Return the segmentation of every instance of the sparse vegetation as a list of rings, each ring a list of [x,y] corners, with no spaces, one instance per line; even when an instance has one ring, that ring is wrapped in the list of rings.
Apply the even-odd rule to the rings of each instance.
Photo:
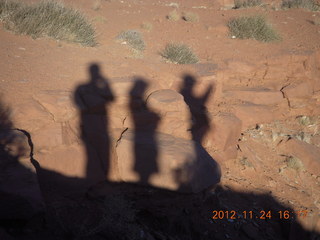
[[[283,0],[281,7],[284,9],[297,8],[302,8],[307,9],[311,11],[318,11],[320,10],[320,6],[316,1],[312,0]]]
[[[188,22],[197,22],[199,21],[199,17],[198,14],[191,12],[187,12],[183,13],[183,20],[184,20]]]
[[[309,117],[307,116],[298,116],[297,119],[300,124],[304,126],[306,126],[310,125],[311,122]]]
[[[286,158],[286,163],[288,167],[293,169],[299,172],[299,171],[304,170],[304,166],[300,159],[297,158],[292,156],[290,156]]]
[[[131,47],[136,50],[142,51],[145,49],[145,45],[144,41],[140,32],[136,30],[127,30],[129,31],[124,31],[120,33],[117,37],[117,39],[124,41]]]
[[[228,22],[228,26],[230,31],[230,33],[233,38],[248,39],[250,38],[258,40],[258,41],[267,42],[278,40],[280,39],[280,37],[276,31],[268,24],[263,16],[259,16],[241,17],[240,17],[232,19]]]
[[[248,157],[242,157],[240,160],[240,164],[243,166],[251,168],[253,167],[252,163],[246,158]]]
[[[198,58],[197,57],[192,51],[189,47],[183,44],[179,44],[169,43],[171,44],[167,44],[165,48],[161,53],[160,51],[161,56],[173,63],[182,64],[193,64],[198,62]]]
[[[0,0],[0,19],[3,23],[5,28],[18,34],[22,34],[29,35],[35,38],[43,37],[47,36],[57,40],[62,40],[72,42],[79,43],[85,46],[96,46],[95,34],[95,30],[85,17],[79,11],[65,7],[62,3],[58,3],[53,1],[42,1],[31,5],[27,5],[20,2]]]
[[[171,11],[167,16],[167,19],[171,21],[177,21],[181,18],[180,17],[179,13],[175,10]]]
[[[234,3],[235,6],[233,7],[236,9],[244,8],[248,8],[252,7],[261,6],[262,4],[261,0],[235,0]]]
[[[145,22],[141,24],[141,28],[147,30],[147,31],[151,31],[153,27],[153,25],[149,22]]]

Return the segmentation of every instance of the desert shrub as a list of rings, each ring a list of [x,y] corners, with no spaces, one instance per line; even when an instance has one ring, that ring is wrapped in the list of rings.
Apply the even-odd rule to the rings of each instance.
[[[281,6],[283,9],[298,8],[302,8],[307,9],[311,11],[318,11],[320,10],[320,6],[313,0],[283,0]]]
[[[197,57],[192,51],[189,47],[183,44],[179,44],[169,43],[171,44],[167,44],[165,48],[161,53],[160,51],[160,55],[169,61],[174,63],[183,64],[193,64],[198,62],[198,58]]]
[[[151,31],[153,27],[152,23],[148,22],[144,22],[141,24],[141,28],[147,30],[147,31]]]
[[[286,159],[287,167],[291,168],[297,171],[299,171],[304,170],[304,166],[300,159],[297,158],[292,156],[288,156]]]
[[[24,4],[20,2],[14,1],[0,0],[0,21],[6,21],[4,20],[9,19],[10,15],[11,15],[16,11],[23,6],[24,6]]]
[[[85,17],[79,11],[65,7],[62,3],[58,3],[53,1],[43,1],[30,5],[21,4],[16,2],[8,1],[1,1],[0,7],[1,5],[3,7],[0,14],[1,18],[4,22],[4,26],[8,29],[18,34],[24,34],[29,35],[35,38],[46,36],[55,39],[79,43],[85,46],[92,46],[96,45],[95,36],[95,30]]]
[[[231,36],[242,39],[248,39],[250,38],[258,40],[258,41],[267,42],[278,40],[280,39],[280,37],[274,29],[268,24],[267,23],[264,17],[260,16],[251,16],[249,17],[240,17],[232,19],[228,22],[228,26],[230,31]]]
[[[234,7],[235,9],[246,8],[260,6],[262,4],[261,0],[235,0],[234,3],[235,6]]]
[[[185,12],[183,15],[183,19],[188,22],[197,22],[199,21],[199,17],[198,14],[191,12]]]
[[[140,32],[136,30],[128,30],[120,33],[117,37],[117,39],[127,42],[128,45],[134,49],[139,51],[143,51],[145,49],[145,45],[144,41]]]
[[[171,21],[178,21],[180,18],[180,16],[176,10],[171,11],[167,16],[167,19]]]
[[[246,158],[248,157],[244,157],[240,159],[240,164],[243,166],[252,168],[253,166],[251,162]]]

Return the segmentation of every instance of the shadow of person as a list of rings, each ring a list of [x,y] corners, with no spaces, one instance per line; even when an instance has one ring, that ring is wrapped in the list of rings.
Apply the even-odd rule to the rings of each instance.
[[[85,84],[78,86],[75,92],[74,100],[79,109],[80,115],[80,125],[81,137],[86,149],[87,158],[86,169],[86,179],[90,182],[97,182],[105,179],[109,172],[110,150],[110,139],[108,131],[108,118],[107,105],[111,103],[114,99],[113,94],[108,84],[108,80],[101,75],[99,65],[93,62],[89,67],[88,71],[89,73],[89,82]]]
[[[135,79],[134,85],[129,94],[130,96],[130,106],[129,106],[134,127],[134,148],[133,150],[135,158],[134,170],[139,176],[139,183],[143,184],[145,185],[149,183],[150,177],[154,173],[158,172],[158,167],[157,160],[158,152],[157,143],[156,139],[155,132],[160,120],[160,117],[149,109],[148,108],[145,103],[145,92],[148,86],[145,80],[141,79]]]
[[[180,185],[179,189],[183,190],[186,186],[184,182],[184,177],[185,173],[192,172],[191,178],[197,179],[199,181],[205,183],[211,183],[203,192],[205,197],[209,190],[213,189],[220,182],[221,176],[221,171],[220,166],[206,151],[202,146],[203,140],[205,136],[210,129],[210,119],[208,115],[207,109],[205,105],[209,97],[213,90],[213,86],[211,84],[203,95],[198,97],[194,92],[194,88],[196,84],[196,80],[193,76],[189,75],[185,75],[183,78],[183,82],[180,89],[180,92],[183,96],[185,101],[189,108],[190,114],[190,128],[192,136],[193,144],[194,151],[196,160],[195,166],[190,167],[186,165],[182,170],[176,171],[176,180]]]
[[[206,106],[205,105],[213,91],[213,85],[210,85],[206,91],[204,92],[202,96],[196,96],[194,93],[194,88],[196,84],[196,80],[193,76],[189,75],[185,75],[183,78],[183,83],[180,89],[180,94],[182,94],[186,103],[189,108],[191,116],[191,128],[190,128],[192,136],[192,140],[193,140],[201,144],[206,134],[209,130],[211,126],[210,125],[210,119],[208,115]]]

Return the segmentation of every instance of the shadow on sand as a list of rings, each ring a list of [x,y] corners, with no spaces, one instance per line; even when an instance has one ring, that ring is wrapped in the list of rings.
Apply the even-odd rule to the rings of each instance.
[[[142,146],[135,145],[132,153],[136,159],[134,169],[139,175],[139,182],[144,184],[118,183],[103,181],[94,185],[87,192],[88,182],[95,182],[104,178],[109,170],[110,152],[110,141],[108,125],[108,105],[113,101],[114,97],[106,79],[101,74],[98,65],[94,64],[89,67],[90,79],[89,83],[79,86],[75,92],[75,100],[79,108],[81,123],[80,130],[83,143],[87,151],[87,170],[85,178],[71,178],[42,167],[33,155],[32,137],[26,130],[17,130],[25,137],[28,147],[24,148],[12,133],[15,129],[8,110],[0,101],[0,195],[0,205],[6,212],[0,211],[0,239],[108,239],[133,240],[137,239],[154,240],[215,240],[229,239],[244,240],[252,239],[297,240],[319,239],[319,234],[304,229],[297,221],[291,208],[280,203],[269,194],[255,194],[239,192],[220,186],[204,200],[201,194],[184,194],[144,185],[148,182],[151,175],[157,171],[157,142],[153,136],[161,118],[146,107],[143,96],[147,85],[143,79],[137,79],[130,93],[130,107],[135,130],[142,128],[150,131],[152,141],[149,154],[144,155],[137,152]],[[210,127],[204,104],[212,91],[211,87],[202,97],[195,97],[192,92],[196,79],[191,76],[185,76],[181,91],[189,107],[192,118],[191,131],[193,137],[199,144]],[[17,184],[26,181],[18,178],[19,168],[38,180],[43,198],[43,202],[35,203],[31,195],[15,194]],[[25,167],[21,160],[26,154],[36,170],[36,174]],[[289,219],[280,219],[278,211],[290,211]],[[8,172],[10,168],[9,174],[16,176],[13,182],[5,181]],[[273,215],[262,220],[262,211],[269,212]],[[30,211],[29,203],[36,204],[34,211]],[[148,114],[148,118],[143,118],[139,112]],[[72,191],[76,186],[83,191]],[[234,210],[235,216],[234,220],[230,215]],[[11,150],[14,146],[17,150],[14,154]],[[140,138],[137,131],[135,138]],[[19,216],[15,213],[19,208]]]

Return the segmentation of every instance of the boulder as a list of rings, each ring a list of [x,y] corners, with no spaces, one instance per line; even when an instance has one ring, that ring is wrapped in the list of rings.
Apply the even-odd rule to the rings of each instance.
[[[182,95],[173,90],[167,89],[163,89],[154,92],[150,94],[147,100],[147,104],[148,108],[154,112],[159,116],[161,120],[157,129],[158,132],[166,133],[178,137],[187,139],[191,139],[190,133],[187,131],[190,126],[190,118],[191,118],[188,106],[186,104]]]
[[[219,165],[200,145],[193,141],[175,137],[164,133],[154,133],[145,131],[139,132],[135,132],[129,129],[123,134],[116,147],[116,151],[120,176],[121,180],[128,182],[135,182],[171,190],[175,190],[185,192],[192,192],[196,193],[213,186],[219,182],[221,174]]]
[[[242,121],[233,114],[231,113],[220,113],[219,115],[211,117],[210,130],[205,136],[204,140],[202,143],[204,147],[208,148],[212,148],[219,152],[223,153],[224,157],[229,158],[227,159],[232,159],[237,157],[237,151],[236,146],[240,137],[242,125]]]

